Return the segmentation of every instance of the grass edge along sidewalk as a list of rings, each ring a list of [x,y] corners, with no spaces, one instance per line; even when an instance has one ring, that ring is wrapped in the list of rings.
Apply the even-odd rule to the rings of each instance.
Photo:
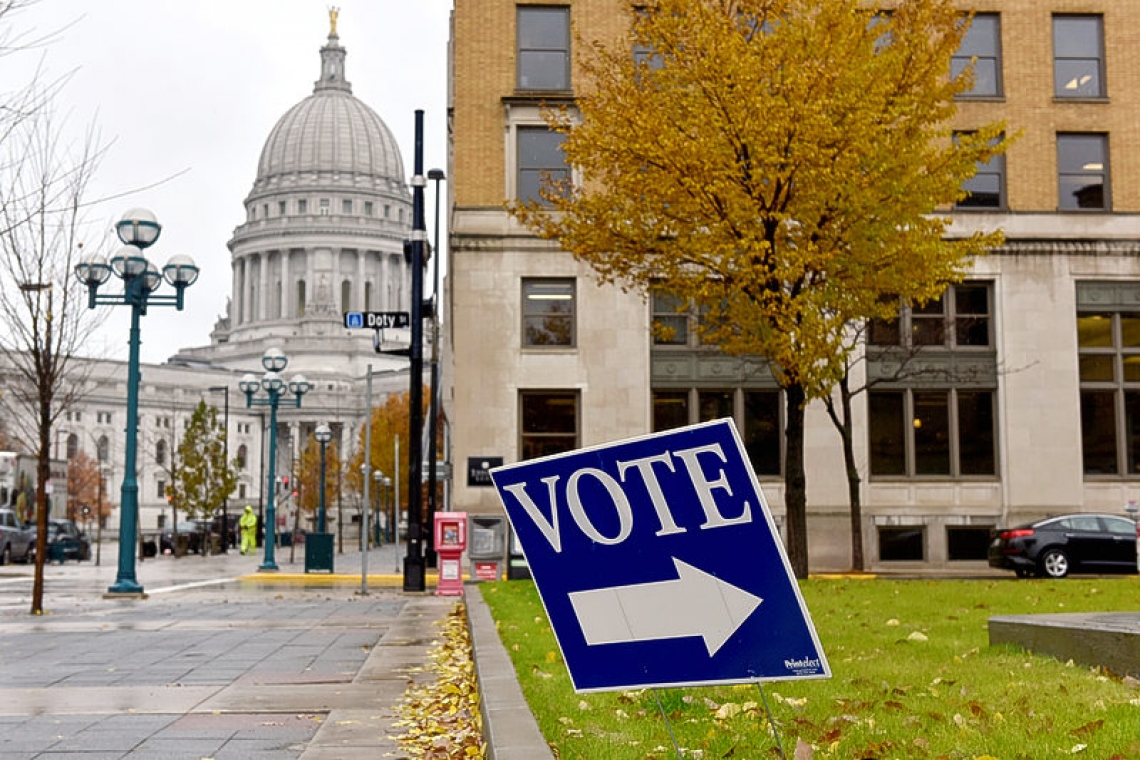
[[[989,647],[987,623],[990,615],[1137,610],[1140,606],[1140,577],[1051,580],[880,580],[810,579],[800,585],[833,669],[831,680],[769,683],[764,686],[785,748],[795,747],[799,738],[813,746],[816,758],[921,758],[1010,759],[1060,756],[1140,760],[1140,682],[1005,646]],[[656,704],[659,697],[684,757],[749,759],[774,756],[776,751],[756,685],[575,694],[533,583],[524,580],[480,584],[480,589],[517,674],[527,702],[542,733],[561,760],[642,760],[675,757],[670,735]]]

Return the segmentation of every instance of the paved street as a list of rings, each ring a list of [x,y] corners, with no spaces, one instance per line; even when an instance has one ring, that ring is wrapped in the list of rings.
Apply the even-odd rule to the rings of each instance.
[[[393,546],[370,551],[368,595],[361,595],[359,552],[335,556],[338,574],[355,576],[339,581],[303,573],[303,547],[298,547],[295,564],[288,564],[289,548],[277,551],[278,575],[255,572],[262,559],[233,553],[218,557],[152,558],[137,564],[137,576],[149,597],[145,599],[103,599],[117,572],[115,546],[104,544],[100,568],[89,561],[45,568],[45,616],[29,617],[33,568],[14,564],[0,568],[0,728],[4,759],[77,758],[100,760],[116,758],[310,760],[401,757],[390,722],[409,682],[426,677],[416,671],[436,634],[434,623],[452,609],[456,600],[401,592],[395,571],[400,561]]]

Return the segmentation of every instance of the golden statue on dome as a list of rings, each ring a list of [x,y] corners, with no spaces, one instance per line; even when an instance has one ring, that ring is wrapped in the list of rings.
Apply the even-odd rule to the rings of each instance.
[[[337,22],[340,9],[339,7],[331,6],[328,8],[330,23],[330,36],[337,36]]]

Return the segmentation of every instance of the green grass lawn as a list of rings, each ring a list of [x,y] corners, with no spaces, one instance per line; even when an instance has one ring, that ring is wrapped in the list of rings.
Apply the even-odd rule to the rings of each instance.
[[[1053,581],[812,579],[800,585],[832,669],[832,679],[770,683],[763,685],[786,754],[790,759],[799,739],[813,746],[815,758],[991,758],[1010,760],[1058,757],[1140,759],[1140,684],[1094,669],[1007,647],[989,647],[987,623],[991,615],[1031,613],[1140,610],[1140,577],[1057,580]],[[747,685],[575,694],[534,585],[526,580],[480,585],[543,734],[562,760],[665,760],[675,756],[670,727],[685,758],[746,760],[779,756],[756,684]],[[658,698],[668,716],[668,725],[658,709]]]

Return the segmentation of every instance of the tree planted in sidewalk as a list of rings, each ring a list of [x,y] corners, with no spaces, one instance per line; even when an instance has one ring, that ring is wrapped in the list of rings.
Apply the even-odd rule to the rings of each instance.
[[[786,405],[784,491],[789,558],[797,577],[808,574],[803,410],[809,401],[826,395],[842,375],[850,352],[849,324],[871,318],[889,318],[901,303],[923,303],[963,277],[973,259],[999,242],[998,234],[947,238],[948,219],[936,212],[963,197],[962,185],[983,162],[1004,150],[1003,124],[982,125],[972,132],[954,135],[949,124],[956,111],[954,97],[968,88],[970,73],[950,79],[950,62],[967,28],[953,0],[911,0],[886,13],[858,0],[659,0],[647,6],[630,4],[629,32],[616,41],[589,41],[579,45],[577,102],[546,114],[551,127],[563,136],[561,149],[572,172],[545,178],[541,199],[510,205],[514,213],[541,237],[551,239],[591,267],[600,281],[644,294],[656,289],[674,296],[681,307],[700,309],[700,339],[728,354],[762,356],[783,392]]]
[[[198,403],[178,446],[177,461],[168,490],[168,499],[176,514],[180,509],[187,518],[210,519],[216,515],[237,486],[238,474],[236,464],[226,459],[226,431],[216,408],[203,401]]]

